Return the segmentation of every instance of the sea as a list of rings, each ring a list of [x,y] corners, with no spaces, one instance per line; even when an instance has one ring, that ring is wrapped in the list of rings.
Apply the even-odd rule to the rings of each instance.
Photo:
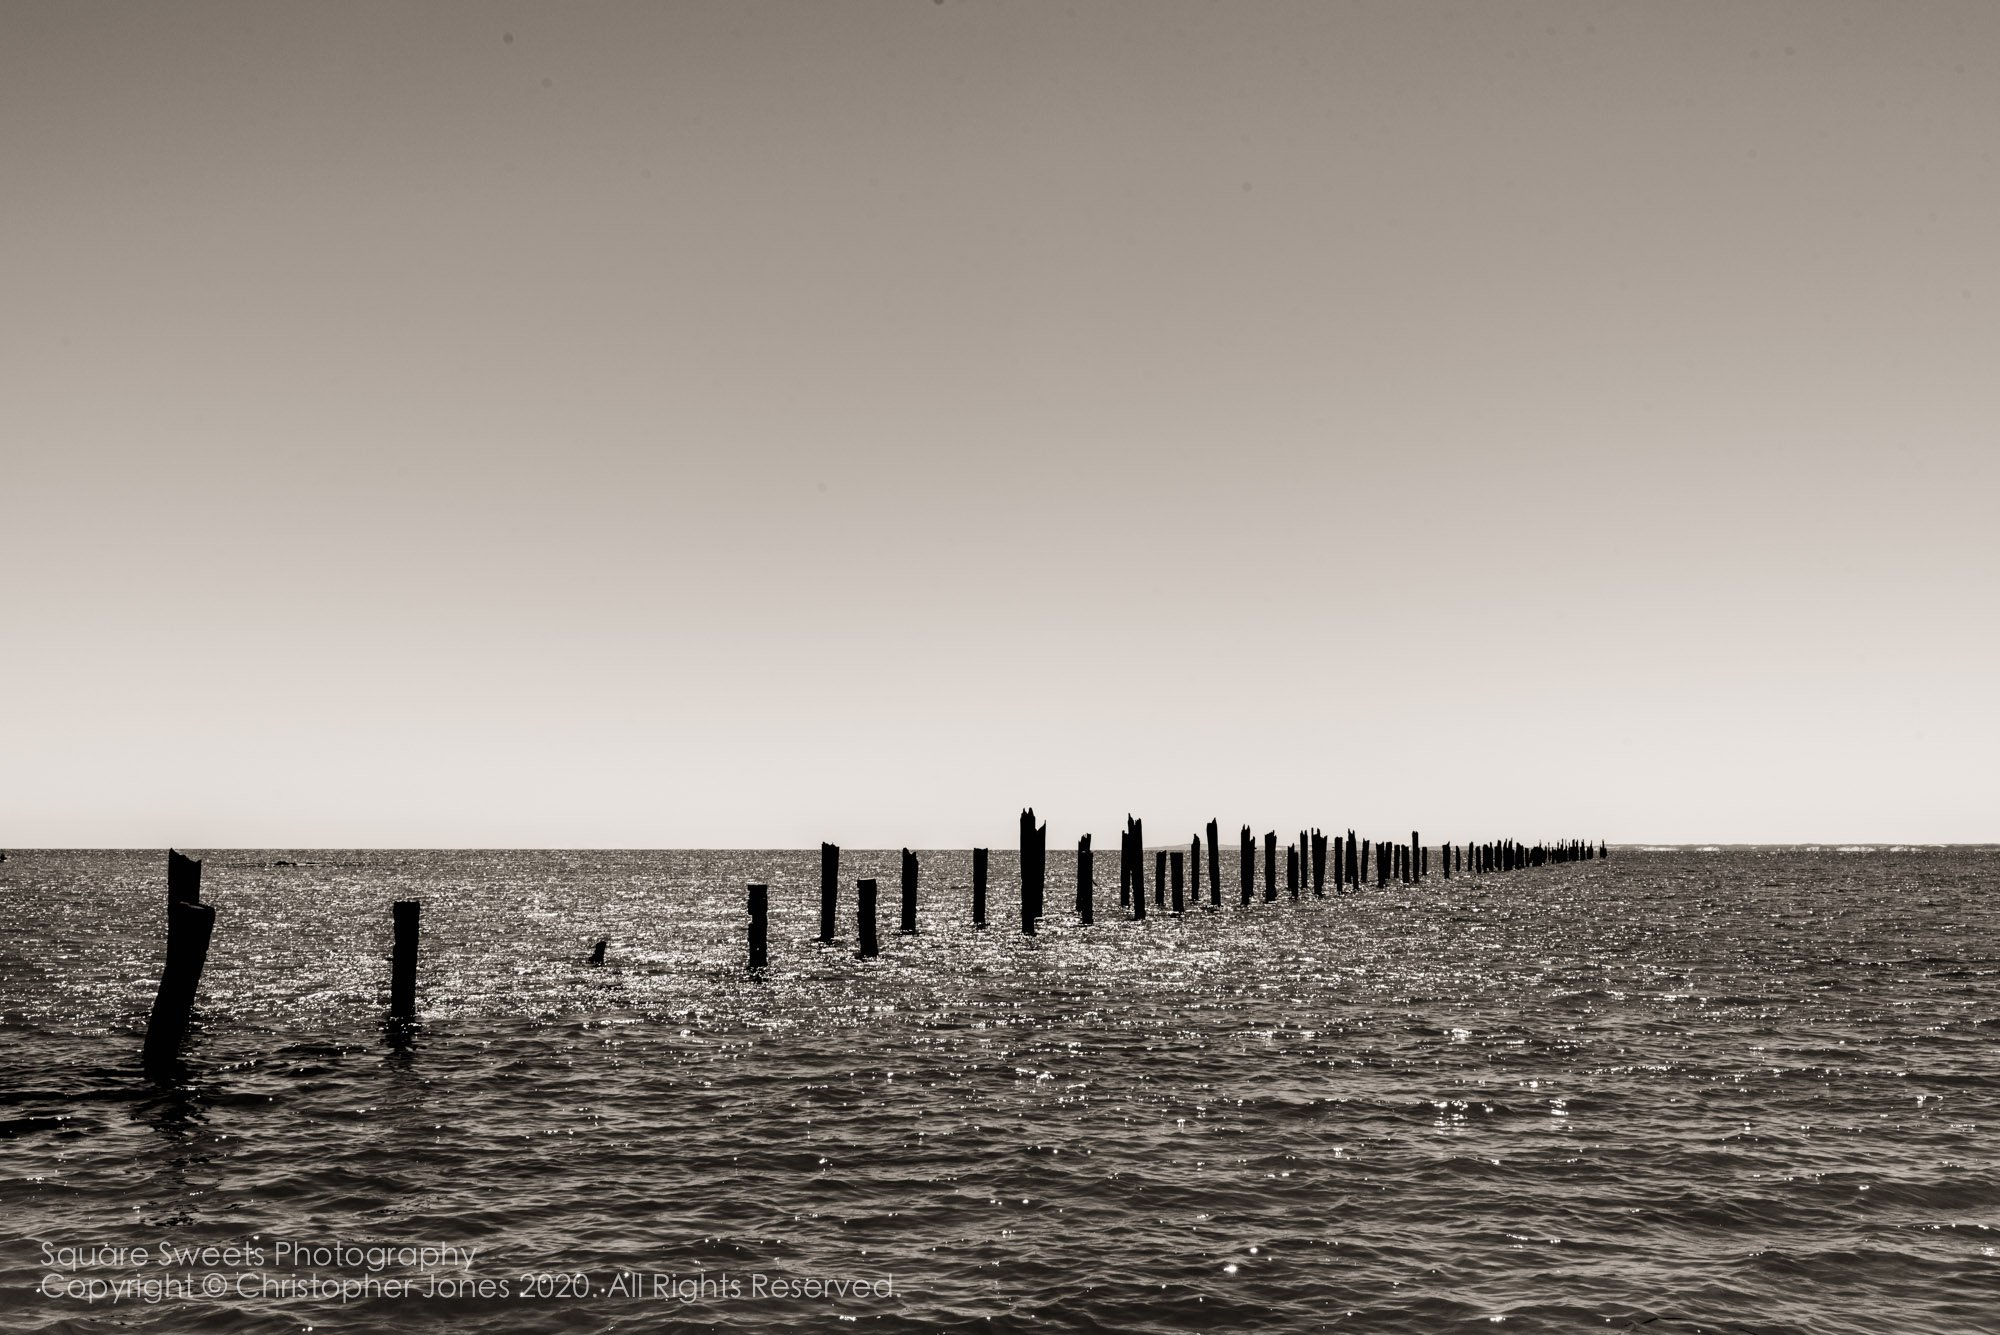
[[[994,850],[988,927],[970,925],[970,850],[921,850],[918,932],[897,931],[899,851],[845,851],[839,941],[817,943],[819,851],[197,850],[215,928],[183,1070],[149,1078],[137,1059],[164,952],[165,851],[10,851],[0,885],[0,1332],[596,1331],[1621,1331],[1908,1335],[2000,1329],[2000,849],[1859,846],[1614,848],[1605,860],[1239,903],[1228,849],[1224,905],[1133,921],[1119,908],[1115,854],[1097,858],[1096,923],[1075,920],[1072,857],[1054,851],[1041,930],[1022,935],[1015,854]],[[394,900],[422,901],[417,1025],[385,1025]],[[852,887],[880,878],[881,954],[857,957]],[[769,965],[746,967],[746,885],[770,886]]]

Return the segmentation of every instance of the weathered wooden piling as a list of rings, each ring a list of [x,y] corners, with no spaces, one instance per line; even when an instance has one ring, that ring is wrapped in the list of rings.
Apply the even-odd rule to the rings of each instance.
[[[1185,911],[1184,892],[1184,855],[1180,850],[1174,850],[1170,857],[1171,889],[1171,913],[1177,917],[1184,916]]]
[[[863,958],[877,957],[879,953],[876,916],[877,906],[877,883],[875,879],[866,879],[857,881],[857,919],[858,953]]]
[[[1252,828],[1248,825],[1243,825],[1240,832],[1239,859],[1241,904],[1246,907],[1252,904],[1254,899],[1255,855]]]
[[[1094,921],[1094,856],[1090,833],[1080,835],[1077,852],[1077,868],[1076,911],[1081,925],[1092,925]]]
[[[823,842],[821,846],[820,929],[818,941],[831,944],[835,939],[839,876],[840,849],[838,845]]]
[[[389,1017],[392,1021],[407,1022],[416,1018],[415,1000],[419,947],[420,900],[395,901],[393,908],[394,930]]]
[[[592,966],[602,966],[605,962],[605,954],[608,944],[608,939],[601,939],[596,942],[588,962]]]
[[[972,851],[973,862],[972,923],[976,929],[983,929],[986,925],[988,866],[989,849],[975,847]]]
[[[767,928],[768,888],[766,884],[746,884],[748,919],[748,967],[753,970],[764,969],[767,964]]]
[[[1388,851],[1388,847],[1377,843],[1376,847],[1377,889],[1386,889],[1391,876],[1393,857]]]
[[[1136,823],[1129,813],[1121,841],[1121,907],[1129,908],[1134,891],[1142,885],[1140,853],[1135,841],[1135,831]]]
[[[1362,864],[1360,852],[1358,848],[1356,832],[1350,827],[1346,836],[1348,867],[1347,883],[1351,891],[1359,892],[1362,882]]]
[[[169,910],[177,903],[200,903],[201,861],[181,854],[176,850],[169,849],[167,856],[167,902]]]
[[[1288,843],[1286,849],[1287,858],[1286,887],[1289,900],[1296,903],[1300,897],[1300,857],[1298,845],[1294,843]]]
[[[1020,820],[1022,934],[1035,934],[1037,922],[1042,915],[1046,872],[1046,823],[1037,825],[1032,807],[1023,811]]]
[[[901,851],[901,871],[900,932],[907,935],[917,933],[917,905],[919,870],[919,858],[910,850],[904,847]]]
[[[1325,877],[1328,849],[1328,838],[1324,832],[1316,828],[1311,831],[1311,873],[1313,894],[1317,898],[1323,898],[1325,894]]]
[[[1155,851],[1154,879],[1153,884],[1154,907],[1164,909],[1166,905],[1166,886],[1168,854],[1163,851]]]
[[[1220,899],[1219,833],[1218,822],[1212,818],[1206,825],[1207,852],[1212,905],[1219,907]]]
[[[169,850],[165,958],[142,1049],[142,1063],[151,1073],[168,1074],[174,1069],[191,1023],[192,1011],[213,932],[214,907],[199,902],[200,862]]]
[[[1202,855],[1199,835],[1192,837],[1188,857],[1188,894],[1190,904],[1198,906],[1201,902],[1201,869]]]
[[[1409,854],[1411,881],[1422,880],[1422,847],[1419,833],[1412,830]]]
[[[1276,834],[1274,830],[1267,832],[1264,838],[1264,902],[1275,902],[1277,897],[1276,882]]]

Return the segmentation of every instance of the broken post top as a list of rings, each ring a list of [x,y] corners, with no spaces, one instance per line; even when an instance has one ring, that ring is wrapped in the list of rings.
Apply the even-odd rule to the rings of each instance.
[[[168,907],[178,903],[200,903],[200,893],[201,861],[186,856],[173,849],[168,849]]]

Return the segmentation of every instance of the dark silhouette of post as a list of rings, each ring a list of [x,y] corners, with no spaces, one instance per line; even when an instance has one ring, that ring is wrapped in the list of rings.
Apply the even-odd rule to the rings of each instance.
[[[1134,872],[1130,899],[1131,921],[1143,921],[1147,915],[1147,899],[1143,871],[1139,863],[1136,850],[1139,835],[1135,832],[1130,836],[1135,846],[1135,855],[1133,861]]]
[[[1199,905],[1201,901],[1201,865],[1202,859],[1200,839],[1198,835],[1191,839],[1187,865],[1189,881],[1188,890],[1189,902],[1194,905]]]
[[[1325,894],[1325,876],[1328,848],[1327,836],[1315,827],[1311,833],[1311,875],[1313,895],[1317,898],[1323,898]]]
[[[1042,912],[1046,865],[1046,823],[1037,825],[1032,807],[1023,811],[1020,821],[1021,870],[1022,894],[1022,934],[1035,934],[1037,922]]]
[[[201,861],[186,856],[170,848],[167,855],[167,902],[169,909],[176,903],[200,903]]]
[[[392,1021],[405,1022],[414,1021],[416,1014],[415,998],[419,947],[420,900],[395,901],[393,906],[394,938],[389,1016]]]
[[[1077,853],[1077,871],[1076,910],[1080,925],[1090,925],[1094,923],[1094,854],[1091,835],[1086,833],[1079,837]]]
[[[1212,818],[1206,824],[1207,851],[1212,904],[1218,908],[1220,902],[1219,833],[1218,822]]]
[[[1153,887],[1153,907],[1165,909],[1166,905],[1166,887],[1168,854],[1164,851],[1156,851]]]
[[[906,847],[901,852],[901,911],[900,930],[902,934],[914,934],[917,930],[917,904],[919,861],[915,854]]]
[[[973,880],[972,923],[975,928],[982,929],[986,926],[986,917],[989,849],[975,847],[972,851],[973,861]]]
[[[858,954],[864,958],[876,957],[879,953],[876,916],[877,904],[877,882],[872,878],[857,881],[857,929],[859,941]]]
[[[767,924],[768,890],[767,884],[746,884],[748,917],[748,967],[753,970],[764,969],[767,964]]]
[[[590,966],[602,966],[605,961],[605,952],[608,945],[608,939],[601,939],[596,942],[589,960]]]
[[[1289,900],[1296,903],[1300,897],[1300,858],[1298,844],[1287,844],[1286,851],[1287,858],[1286,887]]]
[[[1358,892],[1362,883],[1361,878],[1361,869],[1362,865],[1356,832],[1351,827],[1347,832],[1346,839],[1348,866],[1347,884],[1351,892]]]
[[[213,932],[214,907],[199,902],[200,862],[169,850],[165,958],[142,1049],[142,1064],[153,1074],[169,1074],[174,1070],[191,1024],[192,1011]]]
[[[823,842],[821,848],[820,930],[818,939],[822,943],[831,943],[835,940],[839,874],[840,850],[839,845]]]
[[[1410,862],[1411,880],[1416,881],[1422,880],[1422,846],[1420,836],[1417,831],[1412,831],[1410,847]]]
[[[1265,902],[1275,902],[1277,897],[1276,882],[1276,831],[1268,831],[1264,837],[1264,868]]]
[[[1171,854],[1170,862],[1171,878],[1171,911],[1175,917],[1183,916],[1185,911],[1184,894],[1184,857],[1182,851],[1174,850]]]
[[[1246,907],[1252,904],[1254,896],[1255,864],[1255,851],[1251,826],[1243,825],[1240,832],[1239,861],[1241,905]]]
[[[1120,884],[1120,908],[1129,908],[1130,902],[1132,874],[1134,863],[1131,845],[1131,820],[1129,813],[1125,828],[1121,831],[1119,856]]]

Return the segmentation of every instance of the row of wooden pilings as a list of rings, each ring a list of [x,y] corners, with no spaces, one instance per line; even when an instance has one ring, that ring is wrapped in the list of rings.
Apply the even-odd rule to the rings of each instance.
[[[214,907],[200,901],[201,862],[168,850],[167,956],[146,1033],[142,1059],[149,1069],[169,1070],[178,1062],[214,928]],[[1313,897],[1324,899],[1329,866],[1335,895],[1353,892],[1373,879],[1377,887],[1423,881],[1429,874],[1431,851],[1414,830],[1408,843],[1359,839],[1353,830],[1330,838],[1315,827],[1285,847],[1285,890],[1297,902],[1308,883]],[[1223,906],[1218,823],[1211,819],[1185,850],[1153,850],[1152,907],[1178,917],[1192,905],[1214,912]],[[1439,847],[1443,877],[1491,874],[1608,857],[1608,845],[1581,840],[1530,844],[1508,841]],[[415,1024],[421,902],[404,899],[393,904],[393,941],[388,1019],[392,1027]],[[1028,808],[1020,817],[1019,850],[1021,933],[1032,936],[1044,915],[1048,829]],[[1135,922],[1147,918],[1146,854],[1142,821],[1128,816],[1120,848],[1120,905]],[[829,947],[837,941],[841,848],[822,843],[818,942]],[[768,885],[746,885],[748,967],[759,971],[768,965]],[[857,879],[855,890],[856,947],[863,958],[879,955],[877,879]],[[1095,922],[1094,852],[1087,832],[1077,844],[1075,918],[1082,927]],[[918,933],[920,863],[916,852],[901,850],[900,932]],[[1257,902],[1257,842],[1246,824],[1238,836],[1239,906]],[[989,849],[972,849],[971,925],[987,927]],[[1261,900],[1277,901],[1277,833],[1263,835]],[[602,965],[609,940],[598,940],[588,963]],[[1203,904],[1202,867],[1206,854],[1208,900]]]

